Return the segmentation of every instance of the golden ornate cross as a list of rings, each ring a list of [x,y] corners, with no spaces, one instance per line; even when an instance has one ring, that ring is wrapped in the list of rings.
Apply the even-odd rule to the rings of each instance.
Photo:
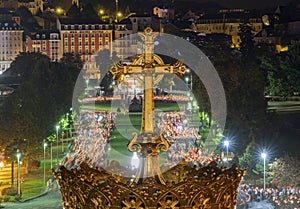
[[[154,53],[154,39],[158,34],[148,27],[143,31],[145,32],[139,34],[143,41],[143,54],[139,56],[129,65],[124,65],[120,62],[115,64],[109,71],[114,75],[114,79],[118,82],[123,82],[125,75],[142,75],[142,80],[144,87],[142,121],[141,133],[138,136],[135,132],[133,138],[128,145],[128,149],[133,152],[137,150],[139,154],[144,160],[137,173],[135,182],[136,182],[145,177],[154,176],[158,176],[160,182],[164,184],[164,180],[160,173],[158,160],[158,156],[160,149],[163,151],[167,151],[169,147],[169,144],[162,135],[157,135],[155,127],[154,98],[154,94],[153,89],[155,84],[161,80],[164,74],[174,74],[181,78],[187,68],[178,60],[174,65],[164,64],[163,60],[159,56]]]

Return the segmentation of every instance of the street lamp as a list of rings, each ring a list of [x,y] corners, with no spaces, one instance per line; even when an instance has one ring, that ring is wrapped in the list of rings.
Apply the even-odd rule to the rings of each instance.
[[[17,179],[18,177],[17,183],[18,181],[18,194],[20,197],[21,192],[20,185],[20,162],[21,154],[18,148],[17,151],[17,156],[18,170]]]
[[[56,160],[58,166],[58,131],[60,127],[58,126],[60,125],[56,125],[56,137],[57,135],[56,140],[56,147],[57,145],[56,152]]]
[[[53,150],[52,141],[50,141],[50,161],[51,167],[50,165],[52,171],[53,165],[53,159],[52,161],[53,157]]]
[[[190,89],[192,90],[193,88],[193,81],[192,72],[191,74],[190,71],[191,73],[190,69],[187,69],[186,71],[188,74],[190,73]]]
[[[263,157],[264,163],[264,186],[263,184],[264,188],[264,192],[266,188],[266,172],[265,163],[267,155],[264,151],[261,155],[262,159]]]
[[[224,142],[224,146],[226,147],[226,154],[227,168],[229,163],[228,160],[228,155],[229,145],[230,143],[228,139],[227,138]]]
[[[189,83],[189,78],[187,77],[185,77],[185,79],[187,87],[188,87]]]
[[[45,152],[47,145],[45,138],[44,141],[43,145],[44,151],[44,186],[46,186],[46,163],[45,165],[46,156]]]

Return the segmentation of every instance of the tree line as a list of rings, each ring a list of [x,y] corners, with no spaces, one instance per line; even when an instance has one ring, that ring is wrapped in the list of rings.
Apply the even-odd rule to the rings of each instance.
[[[5,99],[0,109],[0,138],[1,150],[5,150],[5,155],[7,159],[14,160],[17,148],[21,150],[23,158],[27,160],[32,159],[37,159],[42,150],[43,140],[54,132],[55,126],[62,115],[69,111],[72,104],[73,91],[75,83],[82,67],[82,62],[79,56],[75,56],[71,54],[65,54],[63,58],[58,62],[52,62],[47,56],[36,53],[21,53],[11,65],[9,72],[13,76],[19,78],[20,82],[19,86],[15,89],[14,93]]]

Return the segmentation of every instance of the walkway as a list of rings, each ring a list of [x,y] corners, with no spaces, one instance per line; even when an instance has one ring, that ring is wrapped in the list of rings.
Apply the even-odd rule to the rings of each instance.
[[[62,204],[60,191],[57,185],[58,184],[54,184],[54,187],[50,189],[48,193],[45,195],[35,199],[21,203],[17,203],[13,204],[10,203],[2,204],[3,205],[5,209],[7,208],[12,209],[51,209],[63,209]]]

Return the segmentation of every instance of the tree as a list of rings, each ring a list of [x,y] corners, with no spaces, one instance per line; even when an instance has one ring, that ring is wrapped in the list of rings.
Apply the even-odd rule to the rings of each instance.
[[[239,29],[238,35],[239,35],[241,41],[240,46],[240,51],[241,51],[244,58],[249,56],[253,56],[254,47],[254,43],[253,39],[254,35],[253,30],[254,32],[252,25],[247,21],[243,22],[245,23],[240,24]]]
[[[253,139],[248,145],[245,150],[242,156],[238,158],[239,164],[240,167],[245,168],[247,169],[246,176],[251,179],[254,180],[254,185],[257,175],[256,167],[257,161],[255,157],[255,152],[257,145]]]
[[[164,89],[170,88],[169,89],[170,93],[171,93],[173,88],[172,88],[175,84],[174,79],[174,75],[164,75],[164,76],[163,80],[159,83],[159,86]]]
[[[283,52],[279,54],[271,54],[267,56],[266,55],[261,58],[261,69],[265,71],[267,75],[267,82],[265,90],[265,94],[272,96],[292,96],[300,94],[300,74],[299,70],[300,64],[300,44],[296,44],[292,46],[287,52]]]
[[[74,19],[79,18],[81,17],[81,15],[80,9],[76,4],[72,4],[70,8],[69,9],[66,14],[67,14],[67,16],[71,18],[76,18]]]
[[[13,75],[17,75],[21,77],[21,81],[19,86],[12,95],[5,100],[0,111],[1,116],[0,123],[0,137],[1,143],[5,148],[14,144],[18,145],[16,148],[21,150],[23,156],[28,160],[31,158],[36,158],[42,149],[42,141],[54,131],[54,126],[57,122],[60,116],[69,111],[72,104],[73,89],[78,75],[81,69],[80,58],[68,56],[63,58],[60,63],[51,62],[49,58],[41,54],[29,53],[23,53],[14,61],[10,70]],[[26,149],[19,146],[19,142],[26,140]]]
[[[277,186],[280,187],[285,187],[285,188],[289,187],[293,187],[299,184],[300,182],[300,169],[299,171],[300,164],[300,160],[287,154],[284,157],[278,158],[271,164],[270,165],[270,177],[272,178],[271,182]]]
[[[84,5],[83,10],[81,14],[81,17],[84,19],[90,19],[94,20],[95,18],[95,20],[99,19],[99,17],[97,13],[91,3],[87,3],[89,4]]]
[[[110,56],[110,52],[108,49],[104,49],[99,51],[97,56],[96,58],[96,62],[100,69],[100,77],[102,78],[101,80],[100,87],[102,87],[106,95],[112,93],[111,85],[113,76],[112,75],[109,71],[110,69],[113,65],[116,60],[117,62],[117,58],[115,55],[112,57]]]

